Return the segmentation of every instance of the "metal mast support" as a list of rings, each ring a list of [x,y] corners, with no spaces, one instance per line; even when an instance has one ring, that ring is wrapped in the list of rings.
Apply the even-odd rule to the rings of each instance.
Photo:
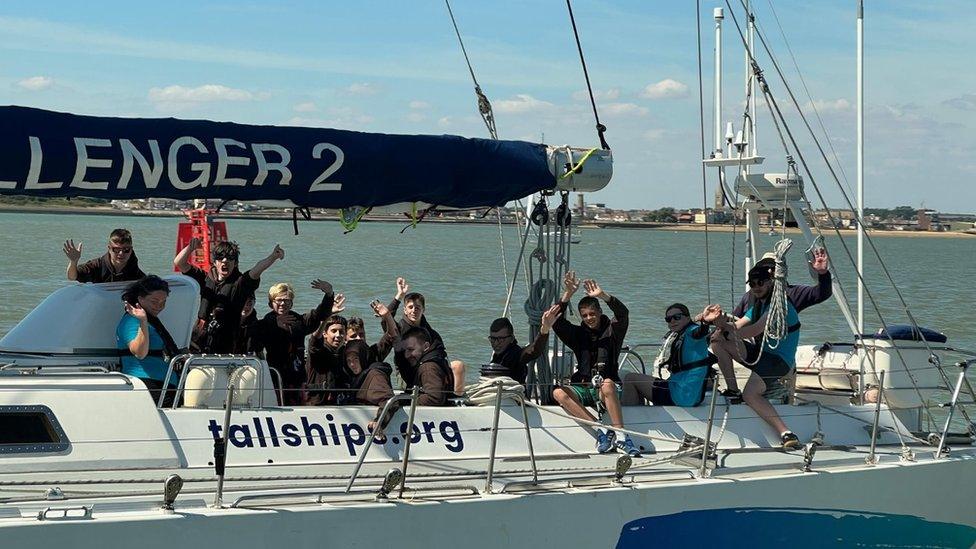
[[[863,92],[863,0],[859,0],[858,7],[856,28],[857,40],[856,68],[857,134],[857,219],[857,267],[858,276],[857,285],[857,334],[864,334],[864,298],[863,273],[864,207],[864,148],[863,107],[864,103]]]
[[[714,151],[717,156],[722,156],[722,152],[723,148],[722,143],[723,136],[722,129],[722,50],[722,21],[724,18],[724,13],[722,8],[719,7],[714,9],[715,33],[715,58],[714,67],[715,73],[714,77],[715,83],[714,98],[715,102],[714,109]]]
[[[746,57],[746,65],[747,91],[749,99],[749,120],[747,138],[751,146],[752,157],[758,156],[757,132],[756,114],[756,79],[753,74],[751,63],[754,55],[754,47],[755,25],[753,16],[751,10],[750,1],[746,0],[746,7],[748,22],[748,51]]]

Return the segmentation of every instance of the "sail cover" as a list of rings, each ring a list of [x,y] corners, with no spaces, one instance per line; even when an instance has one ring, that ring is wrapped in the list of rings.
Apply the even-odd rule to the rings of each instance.
[[[557,185],[549,169],[545,144],[465,138],[457,136],[391,135],[330,129],[249,125],[198,120],[113,118],[76,115],[8,105],[0,108],[0,194],[46,197],[88,197],[114,199],[172,198],[182,200],[202,198],[245,200],[284,200],[299,206],[330,208],[383,206],[411,201],[458,208],[496,206]]]

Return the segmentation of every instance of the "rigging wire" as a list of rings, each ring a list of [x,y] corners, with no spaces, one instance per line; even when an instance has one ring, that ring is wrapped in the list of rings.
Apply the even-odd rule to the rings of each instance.
[[[797,144],[796,140],[777,102],[771,94],[754,57],[750,56],[750,60],[761,88],[768,101],[773,108],[773,115],[779,117],[782,122],[785,132],[797,155],[804,170],[826,211],[827,215],[850,262],[855,263],[852,253],[844,240],[828,207],[825,198]],[[793,104],[810,133],[822,156],[826,159],[826,155],[823,149],[804,116],[797,100],[785,78],[774,60],[772,60],[777,72],[784,84]],[[864,284],[864,291],[883,326],[887,328],[888,324],[878,304],[868,286]],[[725,0],[741,40],[745,44],[746,40],[734,11],[729,0]],[[918,385],[918,381],[910,370],[906,370],[920,402],[925,403]],[[853,206],[828,161],[828,168],[849,206],[853,211]],[[907,365],[900,348],[893,339],[888,339],[902,363]],[[872,240],[868,239],[885,272],[884,264]],[[766,51],[769,52],[769,47],[762,34],[756,31]],[[907,313],[917,331],[918,327],[903,300]],[[900,294],[889,274],[889,280],[897,293]],[[858,278],[864,283],[863,278],[860,273],[856,273]],[[926,347],[930,348],[927,341],[922,337]],[[963,411],[967,421],[971,422],[967,414]],[[854,216],[860,223],[860,220],[855,211]],[[872,368],[874,368],[874,363],[872,359]],[[947,377],[943,371],[943,377]]]
[[[587,88],[596,124],[598,135],[602,148],[610,151],[610,147],[605,138],[605,134],[607,127],[600,122],[594,95],[590,81],[578,31],[571,4],[571,0],[566,0],[567,7],[578,51]]]
[[[704,106],[703,91],[702,60],[701,15],[701,0],[696,0],[697,59],[698,71],[699,105],[701,160],[701,172],[704,222],[705,258],[707,303],[711,304],[711,281],[708,215],[707,186],[706,168],[704,163],[705,157],[705,146]]]
[[[498,140],[494,117],[490,102],[487,97],[483,92],[478,82],[467,52],[454,15],[449,0],[444,0],[461,49],[474,85],[475,93],[478,99],[479,112],[487,128],[492,139]]]

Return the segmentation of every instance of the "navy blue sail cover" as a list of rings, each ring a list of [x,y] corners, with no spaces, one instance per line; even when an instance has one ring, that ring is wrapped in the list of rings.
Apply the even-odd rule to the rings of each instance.
[[[46,197],[88,197],[114,199],[172,198],[179,199],[289,200],[299,206],[331,208],[380,206],[406,202],[420,202],[457,208],[495,206],[555,186],[556,180],[547,167],[546,146],[526,142],[463,138],[458,136],[392,135],[329,129],[249,125],[221,122],[167,119],[135,119],[83,116],[15,106],[0,107],[0,194]]]

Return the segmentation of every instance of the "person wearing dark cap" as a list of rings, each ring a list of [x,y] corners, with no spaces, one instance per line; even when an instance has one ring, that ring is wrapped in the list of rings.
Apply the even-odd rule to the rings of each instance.
[[[748,271],[749,288],[733,311],[735,331],[715,331],[710,348],[716,357],[729,391],[735,394],[738,389],[731,362],[737,360],[750,370],[751,374],[741,394],[744,402],[778,432],[784,449],[800,446],[796,435],[790,431],[767,399],[782,396],[785,391],[784,381],[795,369],[795,355],[800,335],[799,313],[809,307],[827,300],[832,294],[832,280],[826,251],[821,248],[816,250],[810,264],[818,279],[817,285],[786,285],[785,292],[787,300],[785,313],[786,333],[783,339],[770,341],[764,334],[771,306],[774,284],[775,258],[765,256]],[[737,337],[743,339],[744,349],[736,344]]]
[[[97,283],[139,280],[146,276],[138,266],[138,260],[134,252],[131,233],[126,229],[120,228],[112,231],[110,235],[106,254],[79,265],[83,245],[80,241],[76,246],[71,238],[64,242],[63,250],[68,259],[66,274],[67,279],[83,283]]]

